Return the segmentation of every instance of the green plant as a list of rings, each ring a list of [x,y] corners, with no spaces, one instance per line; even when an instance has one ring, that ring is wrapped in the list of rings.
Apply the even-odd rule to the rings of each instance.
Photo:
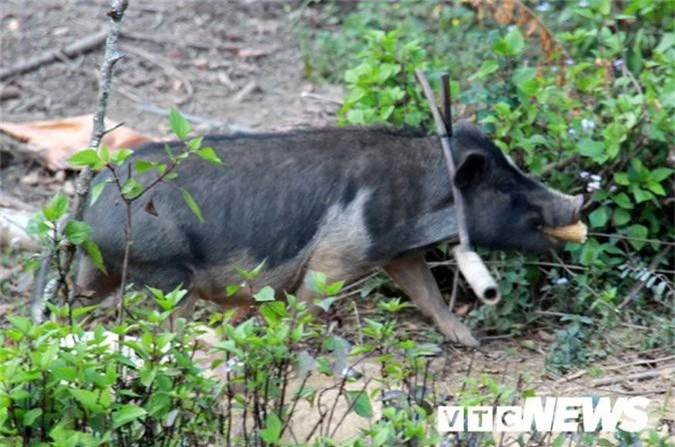
[[[361,55],[363,62],[354,68],[346,71],[345,75],[348,91],[341,109],[339,123],[361,125],[368,123],[392,123],[396,125],[406,124],[412,126],[429,125],[429,119],[423,111],[425,102],[421,89],[415,81],[414,70],[424,66],[425,54],[417,41],[401,42],[400,32],[396,30],[386,33],[382,31],[372,30],[367,33],[368,45]]]
[[[218,410],[217,398],[223,385],[203,375],[203,367],[194,357],[200,325],[183,321],[170,332],[162,331],[160,325],[168,316],[180,294],[175,291],[163,297],[162,310],[140,310],[133,313],[134,321],[107,330],[100,324],[90,328],[85,319],[74,324],[66,323],[70,311],[67,305],[59,308],[49,305],[57,319],[36,325],[20,315],[9,317],[10,328],[0,334],[0,434],[10,445],[32,445],[37,442],[51,446],[146,445],[182,445],[181,438],[199,445],[212,441],[217,430]],[[72,311],[74,318],[87,316],[92,308],[79,308]],[[130,300],[138,300],[138,296],[128,296]]]

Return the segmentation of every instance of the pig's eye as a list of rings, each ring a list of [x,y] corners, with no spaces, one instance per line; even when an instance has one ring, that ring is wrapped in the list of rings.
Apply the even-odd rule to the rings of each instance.
[[[543,226],[544,223],[542,219],[537,217],[538,218],[533,218],[528,221],[529,225],[531,229],[536,230],[541,230]]]

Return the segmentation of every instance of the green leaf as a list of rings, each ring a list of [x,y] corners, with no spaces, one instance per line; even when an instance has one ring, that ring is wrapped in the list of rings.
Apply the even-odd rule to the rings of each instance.
[[[265,259],[255,267],[251,270],[246,270],[246,269],[235,264],[233,267],[235,270],[244,280],[249,281],[256,279],[261,273],[263,268],[266,263]]]
[[[653,198],[653,194],[638,187],[633,187],[632,190],[636,203],[641,203],[649,200]]]
[[[97,391],[82,389],[69,389],[70,394],[86,409],[92,411],[99,411],[103,409],[98,403],[100,393]]]
[[[651,181],[647,183],[647,188],[652,192],[657,195],[665,196],[666,192],[662,185],[656,182],[652,181]]]
[[[591,158],[598,163],[602,163],[608,159],[607,155],[605,153],[605,146],[603,142],[590,140],[591,139],[585,139],[577,142],[577,149],[579,154],[583,156]]]
[[[32,216],[29,220],[26,226],[26,232],[29,234],[46,235],[50,230],[53,226],[48,225],[43,212],[39,211]]]
[[[613,223],[616,227],[621,227],[627,223],[631,220],[631,216],[629,212],[622,208],[618,208],[614,210],[612,219]]]
[[[474,80],[478,79],[479,80],[485,78],[491,74],[497,71],[499,68],[498,62],[495,60],[485,60],[482,64],[479,70],[469,77],[469,80]]]
[[[96,267],[101,271],[107,275],[107,271],[104,263],[102,255],[98,246],[91,240],[87,240],[82,243],[82,246],[85,250],[89,256]]]
[[[165,143],[164,145],[165,151],[172,162],[175,161],[175,156],[172,148],[169,143]],[[167,169],[165,167],[162,171],[162,169],[159,169],[159,172],[162,173]]]
[[[196,151],[201,148],[203,140],[203,136],[201,136],[193,138],[186,142],[187,147],[192,151]]]
[[[495,43],[494,48],[495,53],[505,56],[515,56],[521,53],[524,48],[524,39],[522,34],[517,27],[513,27],[506,35],[506,36]]]
[[[614,176],[614,180],[617,184],[625,186],[627,186],[630,184],[630,180],[627,173],[623,172],[619,172],[621,173],[615,173]]]
[[[632,209],[635,207],[634,206],[627,194],[626,194],[622,192],[613,196],[612,195],[612,199],[616,204],[625,209]]]
[[[133,152],[132,150],[127,148],[123,148],[112,153],[110,158],[115,164],[120,165],[130,156],[134,153]]]
[[[236,284],[231,284],[226,286],[226,296],[229,297],[233,295],[238,292],[241,288],[241,286]]]
[[[264,286],[263,288],[253,295],[253,297],[257,302],[261,302],[274,301],[275,299],[275,292],[273,288],[269,286]]]
[[[623,229],[623,231],[627,236],[639,239],[646,239],[648,236],[648,230],[644,225],[635,224]],[[640,250],[647,242],[640,240],[628,239],[628,241],[636,250]]]
[[[110,160],[110,153],[106,145],[101,144],[98,149],[98,155],[101,161],[101,167],[105,164],[107,164]]]
[[[280,439],[282,426],[282,422],[278,416],[275,412],[272,411],[268,413],[265,423],[265,428],[260,430],[259,434],[262,439],[268,443],[273,444],[278,443]]]
[[[129,423],[147,414],[146,410],[136,405],[132,404],[126,404],[119,410],[112,413],[112,428],[115,429],[121,426]]]
[[[153,163],[149,161],[140,159],[138,159],[134,161],[134,166],[137,173],[141,174],[150,170],[154,167]]]
[[[7,318],[11,324],[24,334],[28,334],[32,328],[32,324],[31,320],[25,317],[17,315],[13,315],[7,317]]]
[[[664,53],[675,46],[675,33],[669,32],[668,33],[664,33],[662,38],[660,42],[653,51],[660,53]]]
[[[124,197],[128,199],[133,199],[137,197],[144,191],[145,186],[133,178],[128,178],[121,188],[121,192]]]
[[[364,111],[359,109],[352,109],[347,111],[347,119],[349,123],[357,125],[362,125],[366,124],[366,120],[365,118]]]
[[[67,161],[73,166],[89,166],[93,168],[103,162],[96,151],[90,148],[81,151],[77,152],[68,158]]]
[[[661,182],[673,174],[674,170],[669,168],[658,168],[653,171],[652,171],[650,175],[651,179],[657,182]]]
[[[212,147],[205,147],[197,150],[197,155],[203,159],[213,164],[220,165],[223,163],[216,153]]]
[[[101,182],[94,184],[91,188],[89,193],[90,195],[90,206],[94,204],[98,199],[106,186],[108,183],[108,181],[101,181]]]
[[[597,228],[604,227],[609,218],[609,210],[606,206],[602,206],[594,211],[589,215],[589,220],[593,228]]]
[[[84,242],[88,237],[91,231],[90,227],[87,223],[80,221],[74,220],[70,220],[65,224],[64,232],[68,240],[73,244],[78,245]]]
[[[65,195],[61,193],[57,193],[42,209],[45,217],[48,221],[54,222],[64,215],[68,208],[68,199]]]
[[[260,313],[269,325],[277,324],[282,318],[289,316],[288,311],[286,309],[286,303],[282,301],[269,301],[271,302],[266,302],[260,306]]]
[[[184,140],[191,131],[191,126],[181,113],[176,109],[172,108],[169,115],[169,120],[171,128],[176,136],[181,140]]]
[[[364,418],[368,419],[373,417],[373,410],[371,402],[368,396],[365,391],[346,391],[346,395],[350,403],[353,403],[352,410],[358,415]]]
[[[43,411],[41,408],[34,408],[34,409],[27,411],[23,416],[23,423],[24,427],[28,427],[32,425],[37,418],[41,415],[42,415]]]
[[[200,208],[192,196],[188,191],[183,188],[180,188],[183,198],[186,203],[193,213],[202,224],[204,221],[203,216]]]

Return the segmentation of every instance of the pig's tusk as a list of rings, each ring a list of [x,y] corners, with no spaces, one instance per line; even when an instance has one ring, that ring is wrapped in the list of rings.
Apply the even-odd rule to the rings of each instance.
[[[501,300],[501,296],[498,286],[480,257],[476,252],[470,250],[466,250],[463,246],[459,245],[453,248],[453,254],[457,262],[458,267],[474,292],[481,301],[488,305],[495,305]]]

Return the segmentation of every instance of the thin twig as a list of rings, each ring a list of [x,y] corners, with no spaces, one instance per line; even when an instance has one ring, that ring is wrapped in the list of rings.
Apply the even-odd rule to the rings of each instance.
[[[625,364],[602,367],[603,372],[620,369],[626,369],[635,366],[647,365],[652,364],[656,364],[668,361],[675,359],[675,355],[672,355],[661,358],[653,359],[644,359],[629,363]],[[563,383],[570,382],[579,378],[587,374],[589,370],[583,369],[569,376],[559,379],[556,383],[558,384]]]
[[[453,283],[451,295],[448,307],[452,310],[454,308],[456,301],[458,289],[459,275],[459,268],[455,268],[454,271],[453,279]]]
[[[34,70],[44,65],[60,60],[73,58],[83,53],[93,50],[102,44],[106,39],[108,32],[104,30],[86,36],[76,41],[61,48],[52,49],[33,57],[23,60],[12,66],[0,71],[0,81],[1,81],[13,76]]]
[[[105,131],[105,117],[108,100],[111,90],[111,83],[114,65],[122,58],[118,48],[118,41],[121,23],[128,4],[128,0],[114,0],[107,14],[110,19],[110,27],[106,40],[104,57],[100,69],[99,86],[97,103],[93,121],[93,126],[89,144],[90,148],[97,150]],[[80,171],[75,186],[76,194],[72,218],[81,221],[83,217],[90,181],[93,175],[91,168],[87,166]],[[43,301],[45,285],[44,281],[36,281],[33,292],[31,307],[37,309],[41,307],[36,301]],[[71,244],[66,247],[62,268],[66,273],[70,273],[76,250],[76,246]],[[47,272],[54,253],[43,256],[40,272]],[[78,287],[72,287],[68,297],[68,302],[73,302]],[[66,285],[59,284],[59,290]]]
[[[485,261],[486,264],[507,267],[518,267],[524,265],[532,265],[548,267],[559,267],[561,268],[566,267],[571,270],[586,271],[590,268],[584,266],[569,264],[564,265],[559,263],[540,261],[507,262],[496,260],[498,261]],[[448,266],[452,267],[457,266],[457,262],[454,260],[448,260],[444,261],[430,262],[427,263],[430,268],[441,266]]]
[[[637,281],[636,283],[626,296],[622,302],[618,305],[618,309],[622,309],[634,299],[641,290],[645,287],[646,283],[645,281]],[[652,260],[648,266],[646,270],[653,271],[660,263],[662,256],[670,249],[666,247],[665,249],[660,251]]]
[[[441,143],[451,186],[457,219],[458,234],[460,245],[465,246],[467,250],[470,250],[470,242],[462,195],[454,181],[456,169],[451,147],[449,130],[445,124],[445,120],[441,115],[434,101],[434,96],[430,86],[423,72],[418,69],[415,73],[418,81],[420,84],[429,103],[429,105]]]
[[[343,101],[339,100],[325,96],[309,92],[303,92],[299,95],[303,98],[308,98],[339,105],[342,105]]]
[[[667,242],[662,240],[633,237],[616,234],[612,234],[595,232],[589,232],[588,235],[591,236],[600,236],[604,237],[620,239],[637,241],[651,243],[656,243],[669,246],[675,246],[675,242]]]

